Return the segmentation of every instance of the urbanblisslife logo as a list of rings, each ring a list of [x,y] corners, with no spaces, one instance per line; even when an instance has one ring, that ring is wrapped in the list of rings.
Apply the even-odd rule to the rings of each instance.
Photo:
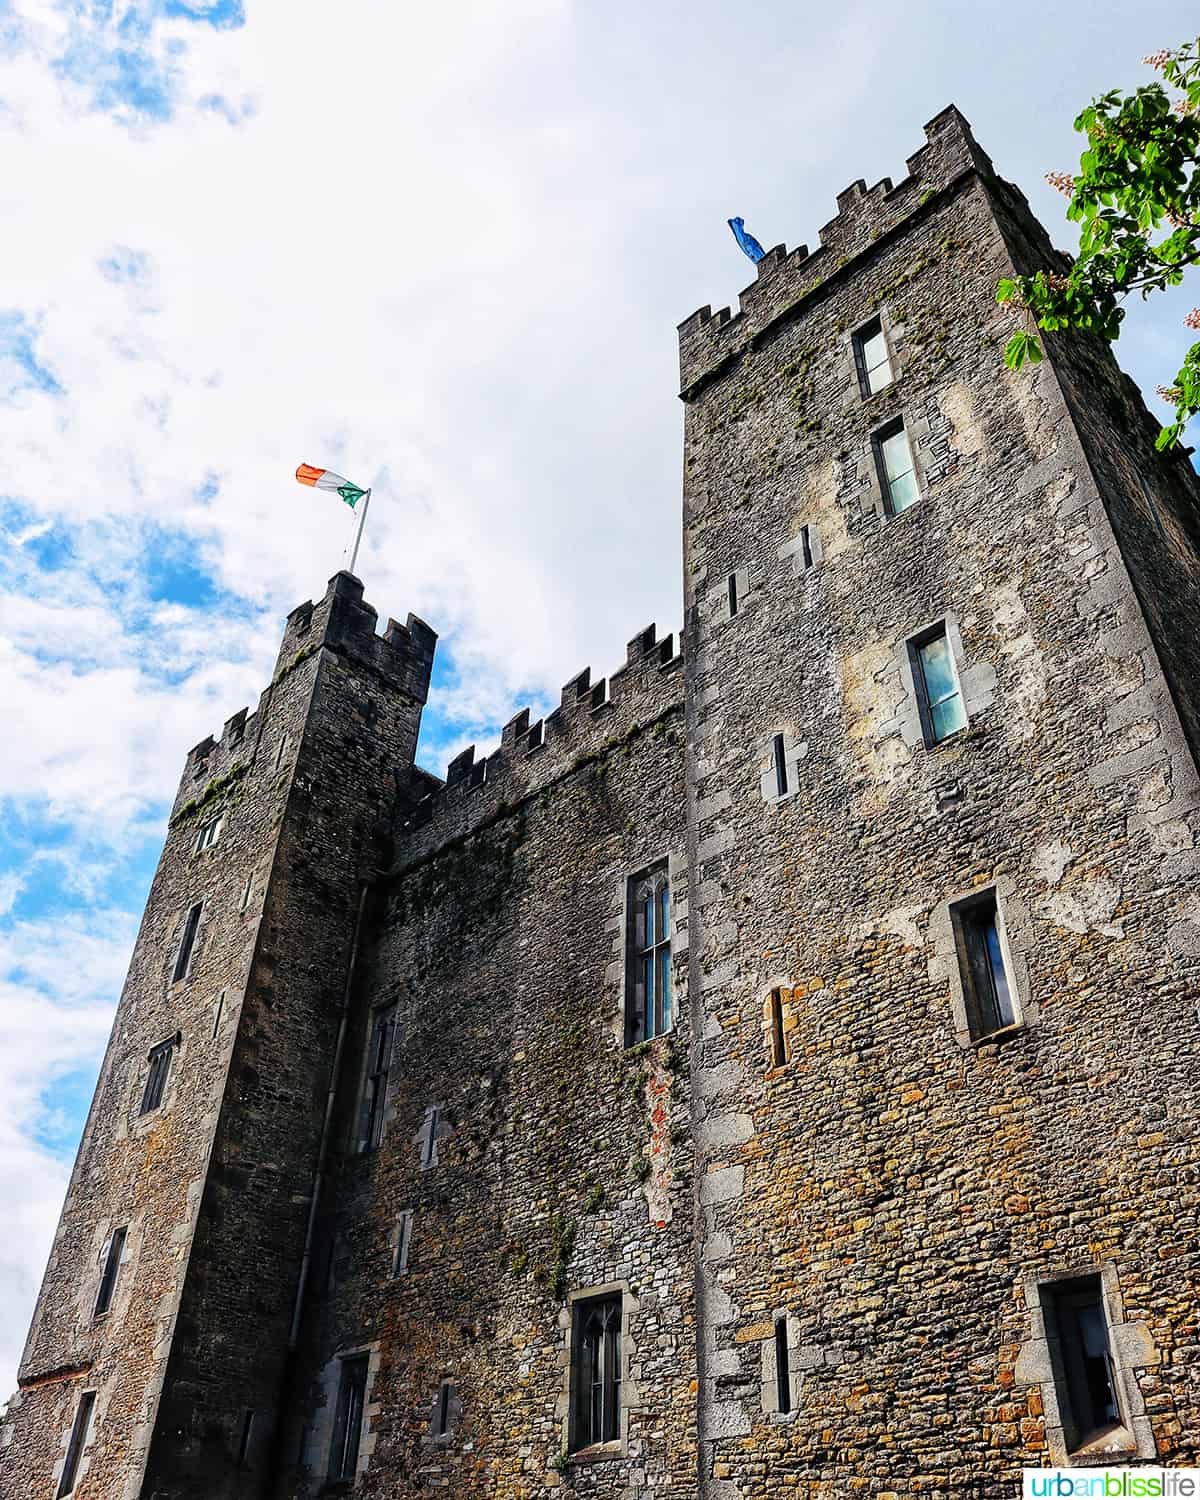
[[[1133,1468],[1048,1469],[1023,1470],[1022,1500],[1080,1500],[1083,1496],[1099,1500],[1200,1500],[1200,1469],[1165,1469],[1153,1467]]]

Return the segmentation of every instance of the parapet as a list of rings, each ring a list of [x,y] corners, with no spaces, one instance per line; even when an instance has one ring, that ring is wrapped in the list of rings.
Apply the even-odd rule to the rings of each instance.
[[[307,601],[289,613],[275,668],[275,676],[287,668],[298,655],[325,646],[348,656],[384,676],[422,705],[427,699],[437,635],[426,623],[410,613],[404,626],[391,618],[383,635],[376,634],[378,612],[365,601],[362,581],[343,570],[330,579],[326,595],[317,602]]]
[[[946,189],[971,172],[992,174],[991,162],[974,139],[967,119],[951,104],[925,126],[926,144],[907,160],[907,174],[897,185],[886,177],[869,189],[861,178],[837,195],[838,214],[820,230],[820,245],[811,255],[804,244],[789,252],[783,244],[771,248],[757,264],[757,280],[740,293],[740,309],[734,314],[727,306],[714,314],[709,306],[702,307],[679,325],[681,396],[689,400],[701,383],[748,347],[775,320]]]
[[[503,727],[499,747],[486,757],[476,758],[475,746],[469,746],[449,763],[444,786],[426,775],[427,791],[410,811],[401,864],[468,832],[587,761],[600,756],[683,703],[682,654],[672,633],[660,640],[653,623],[639,631],[627,645],[625,663],[607,677],[593,681],[591,669],[586,667],[562,686],[559,705],[544,717],[535,719],[530,708],[522,707]]]

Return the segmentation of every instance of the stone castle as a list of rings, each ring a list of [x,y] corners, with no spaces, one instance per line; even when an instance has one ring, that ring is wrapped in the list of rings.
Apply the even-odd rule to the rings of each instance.
[[[681,325],[686,623],[682,642],[641,629],[609,678],[578,674],[543,720],[518,712],[489,756],[459,755],[443,781],[413,764],[436,635],[415,616],[380,633],[359,581],[345,572],[288,617],[274,676],[258,701],[189,753],[0,1441],[3,1500],[303,1500],[320,1495],[699,1500],[1012,1500],[1025,1465],[1200,1463],[1200,487],[1185,456],[1155,453],[1156,425],[1101,343],[1053,337],[1036,372],[1002,369],[1014,314],[994,301],[997,277],[1059,263],[1044,232],[951,107],[933,119],[903,181],[848,187],[816,250],[769,250],[735,314],[701,309]]]

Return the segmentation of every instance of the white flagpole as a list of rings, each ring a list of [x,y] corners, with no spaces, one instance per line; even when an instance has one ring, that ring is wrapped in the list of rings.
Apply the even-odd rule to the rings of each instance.
[[[348,570],[352,575],[355,571],[355,567],[371,493],[371,489],[367,489],[364,495],[362,511],[360,512]]]

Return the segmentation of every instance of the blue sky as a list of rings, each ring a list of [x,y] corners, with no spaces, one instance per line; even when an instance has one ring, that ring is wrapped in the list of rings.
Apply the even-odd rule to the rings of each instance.
[[[955,101],[1004,175],[1021,182],[1061,245],[1071,240],[1043,171],[1074,165],[1073,113],[1096,90],[1145,79],[1140,56],[1179,39],[1177,7],[1117,3],[843,4],[526,0],[439,7],[338,0],[0,0],[0,143],[7,274],[0,295],[0,688],[15,725],[0,753],[0,1195],[12,1211],[0,1261],[0,1386],[9,1387],[185,750],[259,695],[286,611],[321,590],[345,557],[354,517],[290,479],[299,460],[333,467],[375,490],[360,570],[381,616],[420,613],[442,636],[420,757],[434,771],[472,738],[486,743],[523,703],[543,711],[584,664],[607,675],[639,627],[680,625],[679,450],[675,325],[701,304],[726,305],[753,276],[724,225],[736,213],[764,243],[814,244],[847,181],[901,175],[928,118]],[[1131,313],[1120,358],[1147,390],[1172,377],[1186,347],[1187,290]]]

